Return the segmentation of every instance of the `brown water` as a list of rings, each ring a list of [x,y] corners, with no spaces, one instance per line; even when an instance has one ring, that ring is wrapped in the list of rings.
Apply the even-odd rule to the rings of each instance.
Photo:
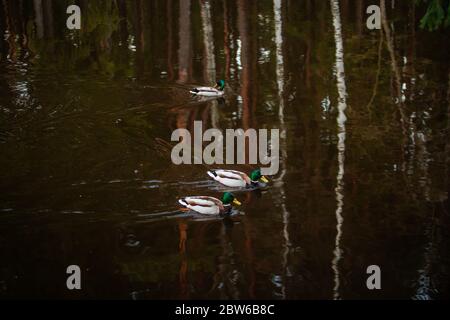
[[[418,26],[424,10],[409,1],[388,2],[381,30],[367,30],[365,9],[372,1],[212,1],[176,0],[134,1],[81,1],[83,28],[81,32],[69,32],[65,27],[67,1],[2,1],[0,5],[0,178],[0,298],[240,299],[359,299],[393,298],[437,299],[450,297],[449,141],[450,87],[449,31],[423,32]],[[177,198],[187,195],[220,195],[221,189],[206,176],[207,165],[174,166],[170,159],[172,130],[193,127],[193,120],[202,120],[207,128],[278,128],[282,131],[280,171],[266,191],[236,194],[243,204],[240,215],[230,220],[201,220],[184,216],[178,211]],[[186,91],[194,84],[210,84],[221,77],[227,81],[226,101],[198,101]],[[73,263],[82,269],[82,291],[71,291],[66,289],[66,268]],[[368,265],[380,265],[382,290],[369,291],[366,286]],[[250,165],[230,166],[248,172]]]

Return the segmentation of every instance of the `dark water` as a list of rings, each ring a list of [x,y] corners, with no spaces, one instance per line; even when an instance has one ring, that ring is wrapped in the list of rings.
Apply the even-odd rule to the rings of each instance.
[[[450,84],[449,31],[427,32],[418,27],[425,10],[409,1],[381,2],[383,14],[382,30],[369,31],[365,24],[368,1],[193,1],[81,1],[83,27],[80,33],[65,29],[67,1],[4,1],[0,3],[0,211],[0,298],[240,299],[438,299],[450,297],[449,140]],[[206,177],[207,165],[173,165],[170,159],[172,130],[193,127],[193,120],[202,120],[206,128],[278,128],[282,131],[280,170],[266,191],[236,194],[243,204],[240,215],[230,220],[202,220],[186,217],[178,211],[177,198],[187,195],[220,195],[221,189]],[[225,102],[195,100],[186,91],[194,84],[210,84],[221,77],[228,83]],[[69,291],[66,287],[66,268],[74,263],[82,269],[82,291]],[[382,290],[368,291],[366,267],[380,265]],[[248,172],[250,165],[230,166]]]

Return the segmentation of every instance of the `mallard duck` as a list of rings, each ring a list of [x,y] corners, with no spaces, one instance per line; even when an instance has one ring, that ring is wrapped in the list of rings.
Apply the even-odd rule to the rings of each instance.
[[[225,81],[223,80],[219,80],[214,87],[202,87],[194,88],[190,90],[190,93],[197,96],[214,97],[222,97],[224,94]]]
[[[242,172],[231,170],[216,169],[218,170],[208,170],[207,174],[216,181],[228,187],[239,188],[260,187],[261,182],[266,184],[270,181],[266,177],[262,175],[260,169],[253,170],[250,174],[250,176]]]
[[[207,196],[198,196],[184,197],[178,200],[183,207],[204,215],[218,215],[222,216],[230,213],[233,205],[240,206],[241,204],[235,197],[232,193],[227,192],[223,194],[222,201],[216,198]]]

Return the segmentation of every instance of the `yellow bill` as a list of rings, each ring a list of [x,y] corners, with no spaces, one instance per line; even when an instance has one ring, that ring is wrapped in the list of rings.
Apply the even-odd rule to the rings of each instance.
[[[241,205],[241,201],[240,203],[237,199],[234,199],[233,202],[234,205],[239,206]]]
[[[263,176],[259,179],[264,183],[269,183],[269,180],[264,176]]]

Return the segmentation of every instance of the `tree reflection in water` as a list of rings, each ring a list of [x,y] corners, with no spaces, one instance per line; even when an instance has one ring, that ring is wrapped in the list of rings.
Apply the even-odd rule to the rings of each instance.
[[[383,29],[372,32],[365,27],[365,10],[371,1],[232,1],[226,0],[78,1],[83,15],[81,31],[70,31],[65,28],[66,8],[72,2],[47,0],[21,1],[4,0],[0,1],[0,194],[0,297],[75,297],[57,284],[65,280],[54,277],[70,263],[78,262],[87,271],[87,288],[82,298],[238,298],[312,299],[397,298],[437,299],[449,297],[449,243],[448,194],[450,87],[448,49],[449,36],[441,21],[427,21],[424,26],[439,25],[439,31],[429,32],[420,28],[421,21],[433,0],[416,6],[412,1],[380,2]],[[241,218],[230,226],[218,221],[179,219],[175,199],[186,194],[216,195],[223,190],[205,176],[208,165],[174,166],[170,160],[172,130],[182,128],[192,129],[194,120],[202,120],[206,128],[278,128],[282,134],[280,171],[267,190],[239,195],[244,201]],[[217,78],[226,79],[227,93],[224,101],[196,100],[186,90],[195,84],[211,85]],[[365,287],[367,265],[379,264],[383,274],[383,292],[369,292]],[[140,246],[130,247],[120,243],[125,229],[130,230]],[[248,172],[253,168],[249,164],[229,167]]]

